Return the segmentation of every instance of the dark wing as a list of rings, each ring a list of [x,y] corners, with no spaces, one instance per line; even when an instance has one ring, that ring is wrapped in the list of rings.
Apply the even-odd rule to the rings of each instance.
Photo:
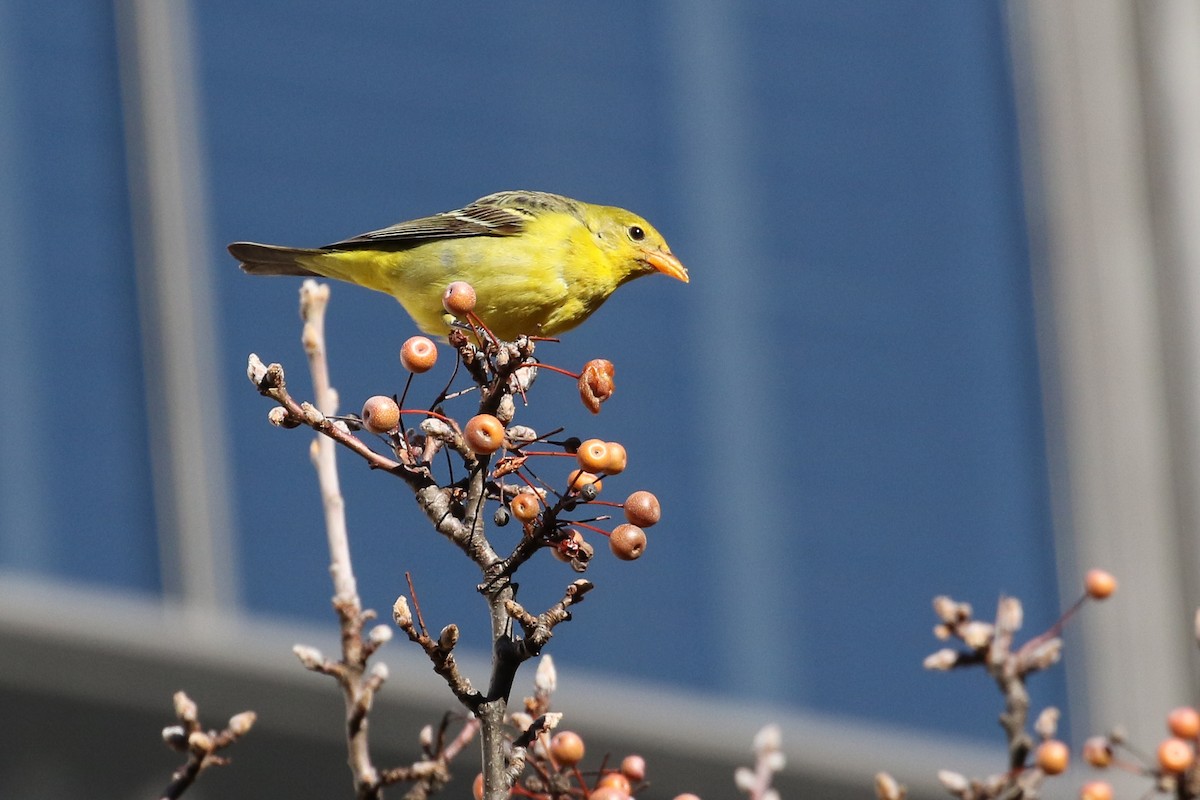
[[[324,246],[325,250],[375,249],[386,250],[399,250],[433,239],[454,238],[474,236],[505,236],[519,234],[528,220],[545,211],[560,211],[582,216],[580,204],[568,198],[548,193],[529,191],[507,191],[485,196],[460,209],[400,223]]]

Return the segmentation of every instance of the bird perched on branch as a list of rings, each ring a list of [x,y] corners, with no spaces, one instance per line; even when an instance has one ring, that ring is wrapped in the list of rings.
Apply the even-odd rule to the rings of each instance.
[[[446,336],[451,320],[442,305],[442,293],[450,282],[465,281],[473,286],[479,299],[474,312],[501,339],[512,339],[521,334],[553,336],[583,323],[621,284],[656,271],[688,283],[688,273],[659,233],[644,219],[624,209],[585,203],[554,194],[532,191],[505,191],[483,197],[460,209],[404,222],[315,249],[240,242],[229,244],[229,251],[249,274],[316,276],[339,279],[393,295],[425,333]]]

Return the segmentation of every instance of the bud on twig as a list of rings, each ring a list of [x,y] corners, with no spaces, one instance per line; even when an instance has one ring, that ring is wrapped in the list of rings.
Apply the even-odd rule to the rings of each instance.
[[[885,772],[876,773],[875,780],[876,795],[878,800],[904,800],[906,793],[905,788],[898,783],[891,775]]]
[[[1056,735],[1060,714],[1059,710],[1052,706],[1044,709],[1039,715],[1035,723],[1035,730],[1038,735],[1044,739],[1051,739]]]
[[[1023,608],[1021,602],[1016,597],[1004,597],[999,601],[996,624],[1002,633],[1011,634],[1020,629],[1023,623]]]
[[[326,416],[315,406],[307,402],[303,402],[300,406],[303,420],[308,424],[315,426],[323,424],[326,420]]]
[[[984,649],[991,643],[994,633],[994,626],[988,623],[975,620],[964,625],[961,632],[961,637],[965,644],[973,649],[978,650]]]
[[[969,783],[965,776],[959,773],[947,770],[938,770],[937,777],[942,784],[951,794],[960,795],[966,792],[969,788]]]
[[[305,668],[312,670],[319,670],[323,667],[324,661],[323,654],[318,649],[306,645],[298,644],[293,647],[293,652]]]
[[[393,618],[397,625],[402,628],[406,628],[410,626],[412,622],[412,616],[406,598],[400,595],[395,602],[393,608]]]
[[[511,395],[505,393],[500,400],[495,415],[500,420],[502,424],[506,425],[514,419],[516,411],[515,404]]]
[[[949,596],[943,595],[935,596],[932,602],[934,611],[937,617],[943,622],[947,624],[952,624],[959,621],[959,604],[954,601]]]
[[[236,737],[240,737],[249,732],[256,721],[256,713],[252,711],[245,711],[231,717],[228,723],[228,730]]]
[[[370,629],[368,636],[368,641],[373,645],[377,647],[391,640],[393,636],[393,629],[385,624],[379,624]]]
[[[753,791],[756,785],[756,776],[754,771],[746,767],[738,767],[735,771],[735,784],[739,791],[745,793],[749,793]]]
[[[548,696],[555,692],[557,684],[557,677],[556,668],[550,655],[545,655],[541,657],[535,673],[534,684],[535,690],[538,694]]]
[[[195,723],[198,718],[198,710],[197,706],[184,691],[178,691],[173,696],[174,709],[177,717],[182,721],[186,723]]]
[[[213,751],[213,741],[211,736],[206,732],[198,730],[192,732],[188,737],[188,746],[191,751],[198,754],[207,754]]]
[[[753,747],[756,754],[760,756],[770,752],[776,752],[780,750],[782,742],[781,731],[778,725],[772,724],[768,724],[758,731],[753,740]]]
[[[443,628],[439,635],[438,642],[438,647],[444,651],[449,651],[453,649],[457,643],[460,634],[457,625],[451,623]]]
[[[923,663],[924,668],[932,670],[937,670],[944,671],[952,669],[957,663],[958,659],[958,654],[955,650],[948,648],[944,648],[926,657]]]
[[[422,421],[419,427],[428,437],[444,442],[449,442],[453,441],[453,429],[444,421],[433,417],[429,417]]]
[[[523,444],[535,441],[537,437],[536,431],[531,427],[524,425],[513,425],[506,428],[505,434],[506,438],[506,445],[512,449]]]
[[[261,360],[257,354],[251,353],[248,358],[247,375],[249,379],[256,387],[260,385],[267,372],[267,367]]]

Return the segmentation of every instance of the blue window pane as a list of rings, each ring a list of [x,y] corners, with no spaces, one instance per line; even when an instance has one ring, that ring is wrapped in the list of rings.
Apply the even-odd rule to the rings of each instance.
[[[1032,300],[1014,107],[1001,4],[934,3],[915,15],[910,4],[776,4],[752,26],[750,50],[775,55],[754,63],[756,140],[753,150],[764,216],[775,210],[796,224],[769,232],[772,283],[759,289],[762,324],[791,349],[773,390],[772,418],[790,421],[796,432],[764,460],[793,466],[779,472],[778,492],[788,495],[795,558],[788,595],[775,605],[781,618],[800,612],[788,638],[804,701],[829,712],[898,716],[934,727],[994,736],[998,699],[979,689],[983,674],[961,679],[918,672],[921,657],[941,646],[928,635],[931,595],[944,592],[974,603],[978,615],[990,619],[1000,592],[1024,599],[1030,636],[1054,622],[1058,609]],[[1064,674],[1058,669],[1038,688],[1042,702],[1065,704]],[[776,279],[787,284],[787,291],[767,291]]]
[[[158,590],[158,549],[154,538],[138,322],[132,258],[114,28],[110,5],[81,1],[52,4],[0,2],[0,237],[5,287],[0,296],[0,394],[8,423],[0,448],[0,565],[44,574],[146,590]]]
[[[631,207],[655,222],[693,273],[692,287],[652,278],[626,286],[581,329],[539,355],[569,368],[601,354],[617,363],[619,393],[596,419],[578,406],[571,382],[543,376],[522,422],[625,442],[631,468],[606,486],[613,500],[642,487],[658,493],[666,511],[641,562],[618,564],[599,546],[590,574],[598,587],[549,648],[563,664],[754,697],[760,693],[735,668],[770,647],[784,668],[769,699],[781,704],[993,738],[996,706],[974,680],[923,674],[919,661],[932,650],[930,598],[943,591],[971,601],[985,617],[1001,591],[1024,598],[1031,631],[1052,621],[1056,607],[1032,311],[1011,84],[1000,4],[943,2],[892,9],[873,4],[732,4],[736,66],[743,74],[748,152],[720,154],[744,162],[751,178],[751,230],[740,231],[757,262],[721,263],[696,244],[709,238],[696,220],[703,202],[678,189],[708,164],[684,162],[681,130],[667,7],[636,4],[555,7],[315,5],[296,14],[294,4],[220,2],[195,8],[214,215],[213,251],[238,238],[313,246],[401,219],[452,207],[501,188],[540,188]],[[227,404],[235,443],[244,595],[253,611],[329,618],[323,532],[305,434],[268,428],[265,402],[236,382]],[[342,455],[342,472],[361,587],[370,606],[387,609],[411,570],[427,617],[463,626],[463,646],[485,646],[483,602],[467,590],[477,578],[456,549],[430,532],[402,485]],[[404,386],[395,351],[414,329],[391,298],[337,284],[328,325],[335,380],[346,410]],[[235,375],[250,351],[285,363],[297,394],[309,396],[295,313],[297,280],[246,278],[228,260],[218,276],[225,362]],[[712,337],[743,337],[764,370],[755,380],[762,418],[731,404],[719,429],[697,429],[711,415],[709,386],[727,366],[710,359]],[[712,490],[735,469],[760,483],[778,524],[769,529],[721,529],[712,522],[740,500]],[[700,300],[706,277],[744,269],[743,303],[756,311],[734,331],[713,327]],[[548,558],[522,572],[522,601],[537,610],[554,601],[573,574]],[[773,633],[761,644],[717,625],[734,592],[750,599]],[[739,540],[764,549],[770,562],[761,580],[731,587],[722,559]],[[761,453],[739,450],[739,425],[772,431]],[[1063,703],[1063,680],[1055,673],[1040,700]]]

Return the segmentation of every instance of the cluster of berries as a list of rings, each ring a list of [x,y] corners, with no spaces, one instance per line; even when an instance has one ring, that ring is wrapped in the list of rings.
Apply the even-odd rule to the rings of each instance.
[[[1083,759],[1092,766],[1101,769],[1114,767],[1153,778],[1157,791],[1173,794],[1180,798],[1196,798],[1200,793],[1200,765],[1197,761],[1197,748],[1200,744],[1200,712],[1190,705],[1173,709],[1166,717],[1166,727],[1169,735],[1160,742],[1156,750],[1155,762],[1150,762],[1128,745],[1122,732],[1114,731],[1105,736],[1095,736],[1088,739],[1082,749]],[[1084,784],[1080,792],[1081,800],[1112,800],[1114,794],[1112,785],[1108,781],[1095,780]],[[1127,754],[1128,758],[1118,758],[1118,751]]]
[[[477,413],[459,428],[457,423],[430,410],[410,411],[401,408],[402,399],[378,394],[365,401],[358,422],[369,432],[389,437],[398,451],[417,452],[418,435],[404,432],[401,419],[409,412],[428,416],[452,426],[446,430],[461,437],[458,442],[477,457],[497,457],[490,476],[496,482],[492,497],[500,503],[493,519],[501,527],[514,518],[521,523],[527,535],[540,537],[558,558],[582,570],[594,552],[583,536],[582,528],[607,537],[612,554],[623,560],[635,560],[644,553],[647,540],[645,529],[657,523],[661,515],[659,500],[648,491],[636,491],[619,504],[598,499],[605,479],[625,471],[628,453],[620,443],[595,438],[582,441],[573,437],[557,443],[538,436],[528,427],[511,424],[515,406],[505,403],[497,413]],[[590,360],[579,374],[567,373],[577,380],[582,401],[594,413],[613,392],[613,365],[604,359]],[[563,491],[552,490],[529,471],[525,462],[532,456],[574,456],[578,466],[567,475]],[[411,375],[425,374],[437,364],[438,352],[434,342],[425,336],[412,336],[401,346],[400,362]],[[442,305],[456,318],[472,321],[484,345],[487,331],[474,315],[475,291],[468,283],[455,282],[446,289]],[[575,521],[561,519],[559,515],[589,504],[622,508],[626,521],[607,531],[590,523],[608,520],[607,516]],[[531,360],[514,372],[506,391],[522,395],[529,387],[539,367],[566,372]],[[531,445],[542,441],[561,448],[556,451],[533,451]],[[517,477],[519,484],[500,484],[505,475]]]

